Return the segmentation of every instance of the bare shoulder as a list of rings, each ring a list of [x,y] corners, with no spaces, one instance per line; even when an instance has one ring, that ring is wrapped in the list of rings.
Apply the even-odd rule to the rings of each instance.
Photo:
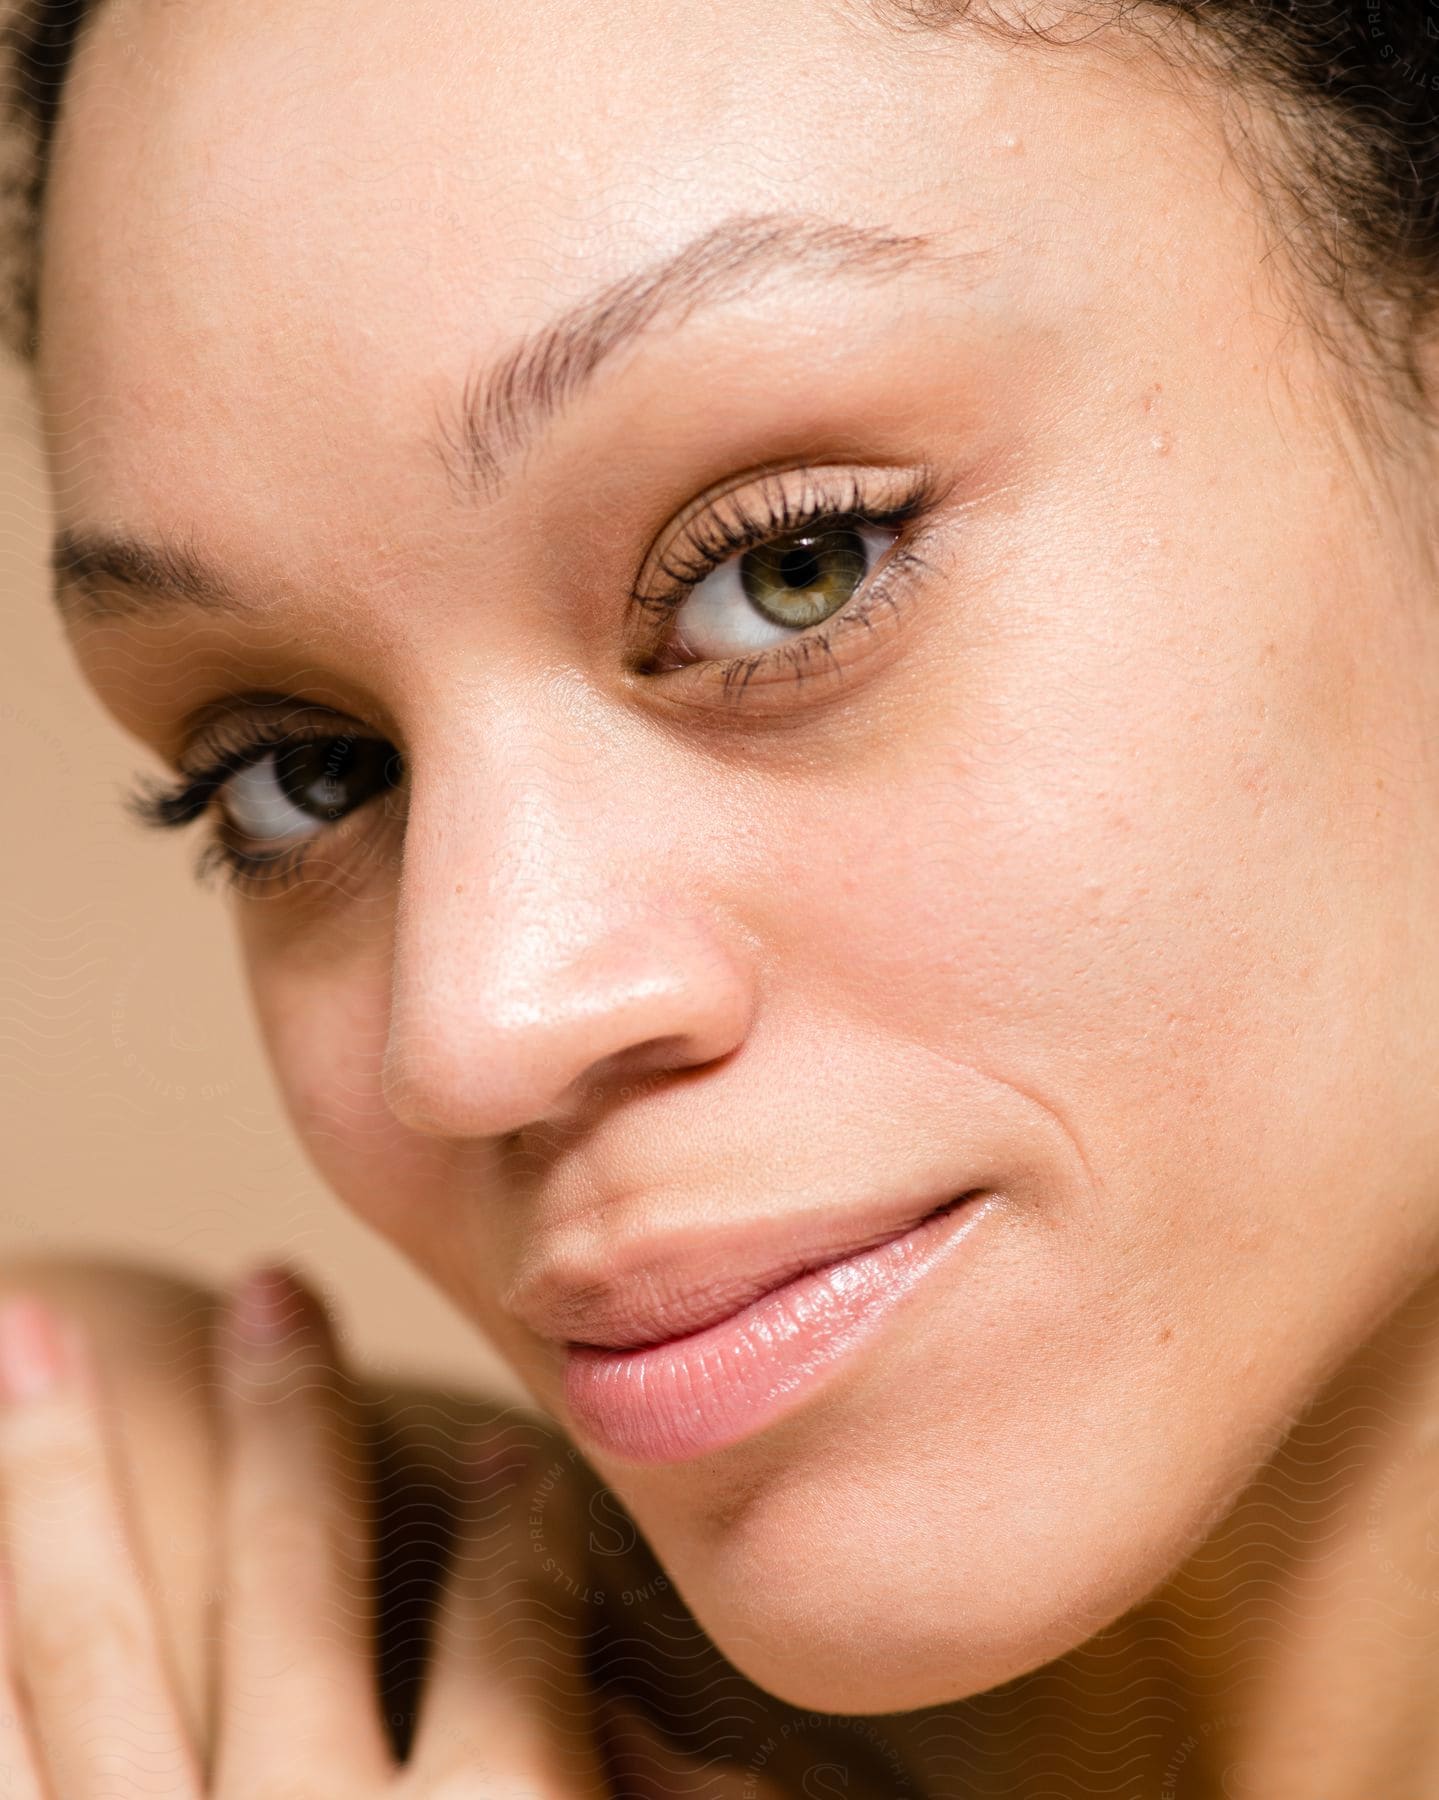
[[[217,1610],[221,1603],[219,1411],[213,1344],[224,1298],[218,1289],[164,1266],[100,1257],[11,1253],[0,1259],[0,1293],[40,1294],[83,1323],[101,1361],[125,1458],[128,1501],[186,1710],[202,1742],[210,1738],[210,1670],[218,1642]],[[402,1740],[422,1675],[428,1612],[444,1568],[467,1478],[469,1446],[519,1442],[529,1451],[561,1458],[572,1481],[567,1443],[547,1420],[482,1391],[453,1392],[366,1375],[352,1370],[360,1422],[374,1454],[381,1691],[393,1728]]]

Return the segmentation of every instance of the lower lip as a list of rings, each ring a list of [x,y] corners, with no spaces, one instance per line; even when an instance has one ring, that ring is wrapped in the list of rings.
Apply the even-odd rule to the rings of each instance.
[[[827,1379],[871,1337],[917,1286],[955,1252],[988,1207],[982,1196],[972,1195],[887,1242],[797,1277],[763,1295],[729,1317],[690,1335],[626,1351],[570,1345],[565,1368],[564,1400],[573,1426],[598,1450],[634,1464],[678,1463],[727,1447],[753,1435],[814,1396]]]

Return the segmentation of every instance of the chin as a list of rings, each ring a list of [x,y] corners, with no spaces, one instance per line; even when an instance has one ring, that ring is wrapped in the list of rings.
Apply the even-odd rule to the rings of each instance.
[[[639,1519],[682,1599],[712,1642],[743,1675],[776,1699],[798,1709],[850,1715],[892,1714],[954,1703],[1000,1686],[1073,1651],[1149,1597],[1183,1561],[1212,1502],[1132,1481],[1122,1457],[1106,1472],[1099,1458],[1081,1475],[1065,1456],[1046,1467],[951,1470],[947,1481],[922,1466],[885,1470],[871,1461],[816,1467],[804,1479],[792,1465],[784,1481],[737,1483],[705,1514]]]
[[[797,1710],[856,1716],[891,1715],[951,1704],[988,1691],[1066,1654],[1089,1634],[1069,1632],[1048,1621],[1048,1630],[1022,1630],[1012,1618],[992,1637],[958,1633],[954,1624],[929,1634],[903,1617],[903,1599],[894,1599],[883,1612],[857,1617],[848,1607],[827,1618],[785,1613],[781,1618],[773,1608],[725,1608],[722,1618],[690,1603],[712,1642],[749,1681],[777,1700]]]
[[[841,1555],[813,1569],[791,1561],[782,1588],[763,1574],[725,1583],[722,1574],[695,1582],[676,1572],[674,1583],[708,1637],[741,1674],[774,1698],[796,1709],[857,1716],[901,1713],[947,1705],[987,1692],[1065,1656],[1121,1617],[1163,1580],[1167,1568],[1125,1572],[1110,1586],[1082,1581],[1080,1594],[1070,1593],[1060,1577],[1047,1597],[1017,1591],[1003,1560],[967,1581],[943,1567],[943,1548],[935,1545],[925,1562],[906,1572],[847,1568]]]
[[[928,1580],[922,1568],[909,1577],[877,1582],[866,1570],[857,1577],[838,1562],[809,1572],[791,1563],[783,1592],[759,1578],[742,1588],[676,1583],[706,1634],[741,1674],[776,1699],[796,1709],[857,1716],[901,1713],[954,1703],[1002,1685],[1068,1653],[1124,1609],[1122,1601],[1100,1617],[1077,1618],[1055,1604],[1025,1609],[1010,1604],[998,1569],[987,1586],[966,1596],[943,1578],[934,1551]]]

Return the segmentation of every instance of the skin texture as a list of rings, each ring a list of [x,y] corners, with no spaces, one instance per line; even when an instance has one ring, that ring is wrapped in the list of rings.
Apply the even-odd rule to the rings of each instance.
[[[659,1229],[822,1215],[832,1195],[957,1192],[981,1178],[1002,1197],[970,1244],[814,1402],[730,1451],[652,1470],[592,1456],[719,1649],[782,1702],[860,1715],[950,1706],[1059,1659],[1123,1616],[1164,1619],[1207,1729],[1180,1767],[1240,1738],[1255,1769],[1297,1767],[1256,1725],[1333,1688],[1282,1672],[1215,1701],[1207,1657],[1249,1595],[1213,1528],[1240,1495],[1300,1566],[1326,1522],[1294,1513],[1295,1485],[1340,1466],[1351,1528],[1388,1467],[1378,1517],[1408,1517],[1417,1398],[1431,1391],[1439,1059],[1436,438],[1427,419],[1371,439],[1269,247],[1263,210],[1227,155],[1218,106],[1114,35],[1049,56],[965,34],[901,38],[863,8],[759,2],[454,10],[424,2],[276,10],[216,0],[202,8],[112,5],[82,45],[56,150],[42,279],[41,383],[60,521],[187,538],[254,598],[250,614],[71,624],[77,663],[113,716],[164,758],[183,752],[194,707],[262,689],[298,695],[403,752],[407,787],[328,832],[293,889],[235,903],[257,1010],[294,1125],[333,1190],[464,1306],[563,1426],[560,1357],[504,1304],[545,1243],[592,1255]],[[835,643],[840,672],[755,682],[735,706],[700,666],[643,681],[626,670],[627,592],[686,507],[764,465],[945,477],[897,617]],[[426,444],[437,396],[571,304],[729,218],[783,211],[940,237],[951,260],[888,279],[773,279],[618,355],[480,504],[458,496]],[[1357,1387],[1377,1425],[1339,1466],[1334,1430],[1279,1450],[1294,1418]]]

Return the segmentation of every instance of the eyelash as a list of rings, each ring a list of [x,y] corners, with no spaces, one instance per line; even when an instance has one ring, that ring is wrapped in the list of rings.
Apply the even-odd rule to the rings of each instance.
[[[279,696],[268,704],[273,716],[266,722],[239,714],[221,718],[207,729],[203,741],[211,760],[172,784],[147,775],[138,776],[122,804],[129,815],[145,828],[182,829],[207,812],[232,777],[274,752],[310,744],[340,742],[363,735],[344,731],[332,717],[324,730],[298,730],[297,721],[316,714],[316,710]],[[228,884],[244,892],[272,892],[289,887],[297,878],[310,850],[327,834],[322,831],[283,850],[257,853],[247,851],[224,835],[224,821],[217,818],[200,847],[193,873],[203,887],[215,874]],[[397,786],[403,766],[398,751],[392,759]]]
[[[711,509],[689,526],[684,558],[668,551],[656,568],[669,584],[658,591],[633,590],[629,599],[638,610],[665,617],[675,614],[702,580],[730,559],[774,538],[809,529],[852,526],[900,530],[927,518],[944,499],[936,472],[927,466],[914,473],[889,506],[866,506],[864,483],[851,473],[843,492],[825,492],[822,471],[813,477],[804,502],[794,505],[777,475],[766,479],[755,511],[749,493],[728,498],[729,514]],[[313,710],[281,696],[273,703],[292,721],[262,724],[239,713],[217,721],[207,733],[212,760],[172,784],[141,774],[123,800],[124,808],[141,826],[157,829],[181,829],[209,810],[231,777],[277,750],[353,736],[340,729],[295,730],[294,717]],[[902,538],[885,558],[878,580],[867,573],[855,599],[845,602],[825,623],[795,633],[795,639],[743,657],[702,661],[706,679],[720,681],[726,698],[738,699],[759,667],[787,663],[796,683],[807,678],[815,656],[832,658],[832,644],[840,631],[870,623],[881,605],[896,606],[902,578],[927,565]],[[323,830],[283,851],[255,854],[225,838],[223,822],[217,819],[195,859],[194,876],[203,886],[217,872],[226,884],[244,892],[273,891],[296,883],[310,849],[327,835]],[[657,662],[652,655],[636,665],[636,673],[656,673]]]
[[[804,500],[795,504],[778,475],[769,476],[758,496],[762,510],[755,511],[749,489],[725,498],[732,511],[727,515],[712,507],[690,526],[684,561],[670,552],[660,560],[658,572],[668,578],[669,585],[657,592],[632,591],[631,600],[638,609],[670,617],[688,600],[696,585],[728,560],[770,540],[809,529],[856,526],[899,530],[931,515],[945,497],[938,474],[926,465],[911,477],[889,506],[867,505],[865,484],[851,472],[843,489],[825,489],[822,471],[815,476]],[[829,656],[839,631],[869,622],[882,603],[894,604],[900,577],[924,567],[911,542],[897,545],[885,560],[880,578],[867,576],[855,599],[846,602],[825,623],[796,633],[792,640],[747,656],[703,661],[706,681],[719,681],[727,698],[739,699],[757,668],[788,665],[796,683],[809,677],[814,656]],[[637,672],[654,672],[654,661],[650,658]]]

